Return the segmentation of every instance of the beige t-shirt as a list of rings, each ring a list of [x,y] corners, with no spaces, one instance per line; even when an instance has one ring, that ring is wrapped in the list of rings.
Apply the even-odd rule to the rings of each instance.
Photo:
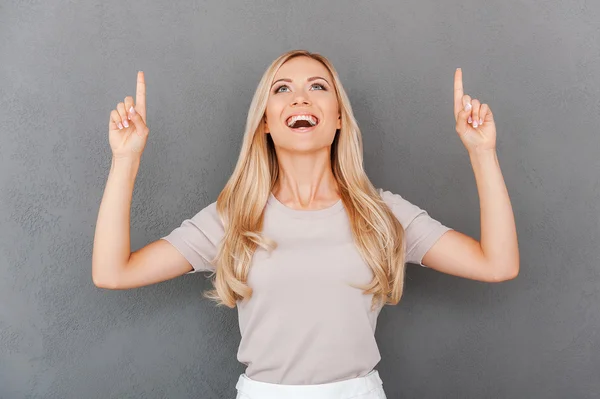
[[[268,383],[301,385],[328,383],[367,375],[377,365],[381,358],[374,335],[380,309],[370,311],[372,295],[364,295],[361,290],[350,287],[347,283],[366,284],[374,278],[371,269],[361,258],[353,242],[348,218],[341,200],[328,208],[317,210],[295,210],[284,205],[271,194],[266,207],[263,234],[279,243],[278,247],[270,254],[259,246],[253,257],[247,283],[253,290],[252,299],[237,302],[241,340],[237,355],[238,360],[247,366],[245,374],[252,379]],[[195,268],[190,273],[215,270],[207,260],[215,256],[218,244],[224,232],[214,201],[163,238],[173,244]],[[424,266],[421,259],[429,249],[449,228],[429,216],[427,212],[412,204],[399,195],[379,189],[379,192],[405,229],[406,262]]]

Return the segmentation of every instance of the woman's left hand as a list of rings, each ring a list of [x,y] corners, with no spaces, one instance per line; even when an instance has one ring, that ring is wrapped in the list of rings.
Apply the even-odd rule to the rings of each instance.
[[[487,104],[481,104],[479,100],[475,99],[472,100],[470,96],[464,94],[463,90],[462,71],[459,67],[455,72],[454,87],[454,111],[456,122],[456,130],[459,136],[469,153],[474,153],[487,150],[494,150],[496,146],[496,130],[492,112]]]

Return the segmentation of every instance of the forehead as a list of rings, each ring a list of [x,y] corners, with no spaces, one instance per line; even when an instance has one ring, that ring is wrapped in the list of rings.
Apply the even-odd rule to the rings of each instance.
[[[274,81],[283,78],[287,78],[304,81],[306,78],[314,76],[320,76],[326,79],[331,83],[332,81],[332,77],[327,68],[320,62],[309,57],[299,56],[286,61],[279,69],[274,76]]]

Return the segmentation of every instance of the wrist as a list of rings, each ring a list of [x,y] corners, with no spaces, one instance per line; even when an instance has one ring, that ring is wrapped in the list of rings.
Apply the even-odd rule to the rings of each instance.
[[[496,147],[491,149],[477,150],[470,151],[469,153],[469,157],[474,158],[495,158],[497,155]]]
[[[130,175],[136,175],[140,165],[141,159],[137,157],[112,157],[111,164],[111,172],[115,171],[124,172]]]

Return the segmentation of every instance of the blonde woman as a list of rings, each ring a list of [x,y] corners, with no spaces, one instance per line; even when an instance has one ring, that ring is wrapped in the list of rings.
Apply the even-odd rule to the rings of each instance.
[[[236,382],[237,398],[255,399],[274,398],[386,398],[377,369],[380,355],[374,336],[377,317],[384,304],[396,305],[402,296],[406,262],[474,280],[498,282],[514,278],[518,274],[519,260],[515,227],[511,206],[495,153],[495,126],[490,107],[463,94],[461,69],[455,72],[454,110],[456,130],[467,149],[472,163],[481,201],[481,242],[445,226],[396,193],[373,187],[363,168],[362,139],[348,97],[333,66],[324,56],[299,49],[282,54],[265,71],[250,105],[242,146],[234,172],[217,199],[164,237],[130,253],[130,206],[134,182],[149,131],[146,125],[145,78],[139,71],[135,105],[132,97],[126,97],[110,115],[109,139],[113,154],[112,164],[98,216],[93,253],[93,281],[99,288],[122,289],[157,283],[186,273],[209,272],[215,288],[204,294],[220,306],[237,307],[241,337],[237,359],[248,367]]]

